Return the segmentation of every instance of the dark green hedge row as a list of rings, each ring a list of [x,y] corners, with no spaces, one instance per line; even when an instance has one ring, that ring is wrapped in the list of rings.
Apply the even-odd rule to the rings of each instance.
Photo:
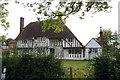
[[[41,80],[53,78],[61,78],[64,74],[64,72],[61,65],[61,61],[60,60],[56,60],[54,56],[53,58],[53,55],[44,56],[44,57],[28,55],[29,54],[25,55],[25,54],[21,56],[3,56],[3,65],[1,66],[6,66],[7,71],[6,72],[6,80],[37,80],[41,79]]]

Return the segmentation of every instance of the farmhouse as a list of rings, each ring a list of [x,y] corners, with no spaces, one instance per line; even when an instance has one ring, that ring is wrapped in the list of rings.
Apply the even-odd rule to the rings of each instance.
[[[42,21],[38,22],[32,22],[29,24],[24,28],[24,18],[21,17],[20,20],[20,32],[16,39],[17,42],[18,54],[20,54],[24,52],[25,53],[29,53],[37,55],[41,55],[42,54],[47,55],[51,53],[51,54],[55,53],[55,55],[57,58],[64,59],[71,59],[80,60],[87,59],[91,59],[96,56],[88,57],[90,55],[89,50],[91,50],[91,48],[95,48],[95,52],[92,53],[91,51],[91,54],[95,53],[93,54],[97,55],[95,54],[99,54],[101,53],[100,48],[101,50],[101,46],[96,42],[95,41],[91,40],[91,42],[90,42],[86,45],[86,49],[83,45],[75,36],[70,30],[67,26],[64,26],[64,31],[63,31],[59,33],[55,33],[53,29],[51,28],[48,30],[44,32],[42,32],[43,21],[42,23]],[[95,46],[93,47],[89,47],[89,45],[91,46]],[[94,41],[95,43],[95,45],[91,45],[94,44]]]

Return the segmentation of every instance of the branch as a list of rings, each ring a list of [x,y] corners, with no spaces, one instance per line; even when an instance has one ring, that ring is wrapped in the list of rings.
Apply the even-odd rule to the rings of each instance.
[[[90,11],[91,7],[93,6],[95,2],[91,2],[89,3],[93,3],[87,7],[87,12]]]

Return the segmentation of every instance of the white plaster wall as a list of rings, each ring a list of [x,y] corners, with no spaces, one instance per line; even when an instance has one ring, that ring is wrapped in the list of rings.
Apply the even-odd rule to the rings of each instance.
[[[90,49],[85,49],[85,59],[89,59],[89,54],[88,56],[89,50]]]
[[[68,49],[64,49],[64,54],[63,52],[64,56],[64,59],[68,59],[69,55],[68,53]]]
[[[63,51],[62,47],[55,47],[55,56],[58,57],[62,57],[63,53]]]

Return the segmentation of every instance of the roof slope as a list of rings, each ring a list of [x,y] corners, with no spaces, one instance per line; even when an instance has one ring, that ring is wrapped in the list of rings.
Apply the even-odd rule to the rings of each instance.
[[[67,26],[62,27],[64,28],[64,31],[63,31],[59,33],[55,33],[54,30],[55,29],[50,28],[50,29],[44,32],[42,32],[43,28],[42,30],[43,23],[42,20],[41,22],[37,23],[39,22],[32,22],[25,27],[22,33],[18,35],[16,39],[18,40],[21,39],[32,39],[34,37],[42,37],[55,38],[74,38],[75,37],[73,33],[67,28]]]
[[[92,38],[86,45],[85,47],[88,48],[102,48],[96,41],[96,40]]]

